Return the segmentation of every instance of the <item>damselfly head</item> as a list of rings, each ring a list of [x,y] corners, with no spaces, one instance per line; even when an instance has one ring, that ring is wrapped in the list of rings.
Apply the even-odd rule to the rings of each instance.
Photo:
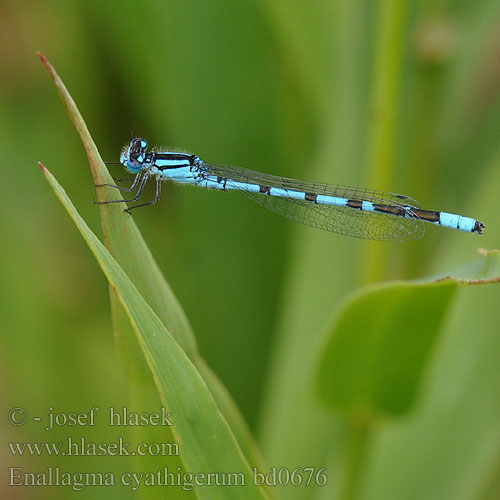
[[[126,167],[129,172],[134,173],[139,173],[143,169],[147,147],[147,143],[144,139],[140,138],[134,138],[126,148],[125,148],[120,157],[120,162]]]

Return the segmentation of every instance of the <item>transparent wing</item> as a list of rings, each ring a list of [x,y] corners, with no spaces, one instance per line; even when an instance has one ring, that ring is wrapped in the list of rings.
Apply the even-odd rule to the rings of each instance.
[[[201,167],[206,174],[227,179],[226,187],[240,190],[257,203],[274,212],[298,222],[311,226],[333,232],[360,238],[368,239],[394,241],[412,240],[422,237],[425,231],[423,221],[414,214],[410,207],[420,208],[420,204],[408,196],[374,190],[304,181],[270,175],[238,167],[204,163]],[[320,195],[338,197],[359,201],[366,201],[403,209],[406,213],[406,217],[323,204],[317,204],[310,201],[292,198],[273,196],[262,193],[245,190],[238,183],[248,183]]]

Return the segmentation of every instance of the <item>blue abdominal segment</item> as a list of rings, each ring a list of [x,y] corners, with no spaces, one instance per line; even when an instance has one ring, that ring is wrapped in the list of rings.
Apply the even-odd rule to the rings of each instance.
[[[473,232],[477,222],[476,220],[471,218],[444,212],[440,212],[440,223],[442,226],[454,229],[458,229],[464,232]]]

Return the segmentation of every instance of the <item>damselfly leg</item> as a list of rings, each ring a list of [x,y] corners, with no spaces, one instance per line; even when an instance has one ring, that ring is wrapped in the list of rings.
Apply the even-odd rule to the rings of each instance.
[[[104,184],[95,184],[95,187],[102,187],[106,186],[115,188],[124,191],[131,192],[135,191],[136,188],[139,182],[141,175],[140,173],[133,178],[125,179],[115,179],[115,182],[119,183],[122,182],[132,182],[132,185],[128,188],[123,186],[119,186],[115,184],[106,183]]]
[[[154,200],[137,205],[125,209],[125,212],[130,213],[131,210],[134,209],[151,205],[158,203],[160,201],[161,193],[161,180],[157,178],[156,183],[156,194]]]
[[[135,196],[131,199],[112,200],[100,201],[94,201],[94,204],[104,204],[119,203],[123,203],[134,202],[138,200],[142,194],[143,191],[146,184],[149,179],[149,174],[145,173],[140,182],[139,187]],[[138,182],[139,184],[139,179],[141,175],[139,173],[134,181],[134,183],[136,186]],[[128,191],[134,191],[131,187]],[[116,186],[109,186],[112,187],[118,187]]]

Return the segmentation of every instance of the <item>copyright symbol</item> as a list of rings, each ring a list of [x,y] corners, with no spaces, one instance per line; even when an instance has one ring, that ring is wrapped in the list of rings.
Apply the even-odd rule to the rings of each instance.
[[[27,416],[26,412],[23,408],[15,407],[10,410],[8,415],[8,419],[11,424],[14,425],[18,426],[22,425],[26,422],[27,418]]]

